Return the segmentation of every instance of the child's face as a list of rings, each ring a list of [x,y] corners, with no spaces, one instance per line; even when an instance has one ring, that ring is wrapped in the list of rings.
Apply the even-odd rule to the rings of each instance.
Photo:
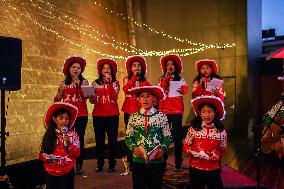
[[[139,98],[138,98],[141,105],[144,109],[149,110],[151,109],[154,103],[155,99],[155,98],[152,93],[148,92],[142,92],[141,94],[140,92]]]
[[[200,70],[200,74],[206,77],[208,77],[212,74],[213,70],[209,65],[205,64],[201,66]]]
[[[53,117],[53,120],[57,126],[58,127],[56,128],[60,130],[63,126],[67,126],[69,123],[69,117],[67,113],[61,113],[63,114],[59,114],[57,117]]]
[[[202,120],[207,124],[209,124],[213,122],[215,116],[215,112],[212,108],[207,105],[205,105],[201,108],[200,115]]]
[[[104,77],[107,75],[111,75],[111,69],[110,65],[106,63],[107,64],[104,64],[102,68],[102,72],[101,72]]]
[[[174,73],[175,69],[174,62],[173,60],[168,60],[166,66],[167,72],[171,74]]]
[[[80,75],[81,71],[81,65],[78,63],[73,63],[71,67],[70,68],[70,74],[72,77],[76,77]]]
[[[141,73],[141,69],[142,69],[140,62],[136,61],[132,63],[131,70],[135,76],[136,75],[137,75]]]

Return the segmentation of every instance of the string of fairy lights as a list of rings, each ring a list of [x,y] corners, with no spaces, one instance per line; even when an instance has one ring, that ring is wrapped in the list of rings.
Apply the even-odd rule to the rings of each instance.
[[[162,51],[145,51],[141,49],[136,48],[132,46],[127,43],[120,42],[116,40],[113,36],[110,36],[106,34],[102,34],[97,30],[93,29],[91,25],[84,24],[80,24],[79,22],[72,18],[67,15],[61,16],[56,16],[55,13],[56,7],[52,5],[48,2],[40,0],[37,2],[45,3],[52,11],[47,10],[32,0],[30,0],[32,6],[37,8],[42,11],[49,14],[48,18],[52,19],[55,21],[59,21],[63,23],[67,26],[74,30],[78,31],[83,35],[88,37],[93,40],[95,40],[105,45],[109,45],[113,48],[129,53],[134,54],[138,54],[144,56],[162,56],[166,54],[170,54],[173,53],[178,54],[181,56],[186,56],[200,52],[210,48],[225,48],[234,47],[235,44],[211,45],[207,45],[200,43],[194,43],[190,41],[190,45],[199,45],[202,47],[196,48],[177,49],[173,49]],[[58,32],[54,30],[49,28],[38,21],[34,19],[30,16],[21,12],[20,10],[10,4],[5,0],[2,1],[7,4],[12,10],[16,11],[22,16],[30,20],[42,29],[46,31],[50,32],[54,34],[59,38],[69,43],[78,47],[97,54],[113,58],[121,59],[125,59],[128,57],[103,53],[94,49],[88,47],[79,43],[73,41],[65,37]],[[100,38],[105,38],[113,42],[108,42]],[[102,9],[103,7],[95,1],[93,1],[97,6],[98,4]],[[67,21],[65,19],[72,21],[74,24]],[[184,40],[179,41],[184,43]],[[112,13],[115,11],[109,11]],[[179,38],[174,37],[178,40]],[[103,8],[107,10],[107,8]],[[165,36],[164,34],[161,36]]]
[[[203,46],[206,48],[204,49],[215,48],[224,48],[235,47],[235,43],[229,44],[213,44],[207,45],[199,42],[197,43],[190,40],[186,38],[182,38],[174,36],[163,31],[159,31],[148,25],[144,23],[138,23],[133,17],[125,16],[121,13],[117,13],[116,11],[111,10],[108,8],[101,5],[101,4],[94,0],[92,0],[90,1],[94,3],[93,4],[106,11],[117,16],[123,17],[121,18],[125,20],[128,19],[133,21],[133,22],[136,26],[143,27],[156,34],[158,34],[164,37],[178,41],[182,43],[186,43],[197,46],[198,45]]]
[[[180,56],[185,56],[199,52],[205,50],[205,47],[197,48],[175,49],[173,49],[162,51],[146,51],[136,48],[132,46],[127,43],[119,42],[114,39],[114,37],[106,35],[100,34],[98,30],[92,29],[92,26],[88,25],[84,25],[79,23],[74,19],[66,15],[62,18],[66,18],[72,21],[77,25],[75,26],[69,22],[64,21],[60,16],[57,16],[50,11],[43,8],[37,4],[33,3],[32,4],[32,5],[45,12],[51,15],[53,19],[55,19],[59,20],[65,24],[65,25],[70,26],[70,28],[78,31],[82,34],[92,39],[96,40],[100,42],[104,45],[111,45],[113,48],[122,50],[123,51],[134,54],[139,54],[145,56],[162,56],[166,54],[176,53],[182,55]],[[104,37],[105,37],[119,45],[115,45],[114,43],[104,41],[95,36],[94,36],[89,32],[91,31],[96,34],[103,38]],[[55,8],[51,5],[50,4],[40,0],[38,1],[45,3],[50,6],[50,9],[55,10]],[[130,47],[132,50],[119,46],[120,45]],[[80,27],[84,27],[83,31]],[[31,2],[34,0],[30,0]],[[86,31],[86,29],[90,29]]]

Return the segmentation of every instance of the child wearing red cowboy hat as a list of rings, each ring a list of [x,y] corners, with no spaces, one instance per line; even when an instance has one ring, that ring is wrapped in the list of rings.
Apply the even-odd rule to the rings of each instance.
[[[83,94],[81,86],[89,85],[88,81],[83,77],[82,73],[84,72],[86,65],[86,61],[83,57],[75,56],[69,56],[65,61],[63,68],[63,73],[65,76],[65,80],[60,83],[58,90],[54,98],[54,102],[57,102],[61,101],[69,103],[77,107],[78,109],[78,116],[74,124],[74,127],[78,134],[80,139],[81,154],[78,158],[76,162],[76,174],[78,175],[82,174],[83,157],[84,147],[84,139],[86,127],[88,120],[88,114],[86,101],[87,99]]]
[[[225,115],[224,105],[220,98],[213,96],[200,96],[192,100],[192,102],[196,116],[191,122],[191,125],[188,131],[186,138],[184,139],[183,146],[184,152],[190,155],[189,162],[189,167],[190,187],[195,188],[205,188],[206,185],[208,189],[209,188],[223,188],[223,185],[220,173],[221,167],[221,158],[224,156],[227,144],[227,135],[223,125],[221,121]]]
[[[129,89],[131,89],[135,87],[138,87],[148,85],[152,85],[146,80],[145,75],[147,71],[147,67],[145,58],[143,56],[135,55],[128,57],[128,58],[125,63],[126,70],[128,75],[123,79],[123,90],[125,94],[125,99],[123,103],[122,110],[124,113],[124,122],[127,127],[129,117],[130,115],[131,114],[137,111],[142,107],[136,97],[130,93],[129,94]],[[127,151],[127,160],[129,164],[131,170],[132,160],[132,153],[129,151]]]
[[[142,107],[141,109],[131,115],[128,122],[125,140],[128,147],[133,153],[132,177],[133,185],[133,189],[150,188],[161,188],[162,179],[163,175],[163,154],[167,152],[171,139],[171,135],[166,115],[154,108],[153,106],[156,100],[161,100],[164,96],[162,88],[155,86],[145,86],[141,87],[137,87],[129,90],[132,95],[138,96],[139,101]]]
[[[41,150],[39,155],[39,159],[44,162],[44,168],[47,173],[46,176],[46,183],[47,189],[55,189],[59,188],[66,189],[70,189],[74,188],[74,170],[75,158],[79,157],[80,153],[80,145],[79,138],[76,132],[72,128],[76,119],[78,111],[76,107],[68,103],[58,102],[50,106],[46,114],[45,120],[46,130],[41,145]]]
[[[181,167],[182,161],[182,118],[184,110],[183,97],[188,91],[188,87],[186,82],[184,78],[179,75],[182,73],[182,62],[179,56],[174,54],[164,55],[166,56],[161,57],[160,62],[163,73],[163,75],[160,80],[159,86],[162,87],[166,95],[165,99],[159,102],[159,110],[167,115],[170,126],[171,125],[174,144],[175,150],[175,167],[176,167],[175,171],[179,172]],[[176,91],[176,95],[170,95],[170,90],[175,83],[179,83],[178,89],[171,89]],[[165,155],[165,159],[167,159],[167,155]],[[165,169],[166,167],[166,161],[165,163]]]
[[[116,62],[112,59],[108,58],[102,58],[97,61],[97,69],[99,77],[91,83],[95,90],[95,96],[90,96],[90,102],[94,105],[93,114],[93,124],[95,135],[96,145],[97,165],[96,172],[100,172],[103,170],[104,162],[105,134],[107,134],[109,147],[109,165],[108,172],[115,172],[116,159],[115,161],[116,156],[117,138],[118,133],[119,115],[119,111],[117,101],[120,88],[119,83],[116,79],[117,70],[117,66]]]
[[[224,80],[221,80],[219,75],[217,75],[218,71],[218,67],[216,61],[208,59],[204,59],[202,60],[198,60],[196,63],[196,70],[198,75],[197,75],[193,81],[193,86],[192,97],[193,99],[197,97],[197,96],[206,95],[213,95],[219,97],[224,103],[224,92],[222,87],[223,81]]]

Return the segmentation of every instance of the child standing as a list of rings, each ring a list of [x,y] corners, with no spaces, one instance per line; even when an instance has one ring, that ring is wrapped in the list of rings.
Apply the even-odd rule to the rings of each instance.
[[[86,61],[84,58],[77,56],[71,56],[66,59],[63,68],[63,73],[65,76],[65,80],[60,83],[56,96],[54,98],[54,102],[58,102],[61,101],[72,104],[78,108],[78,116],[74,124],[74,127],[80,138],[80,143],[81,155],[77,158],[76,163],[76,174],[78,175],[82,174],[83,157],[84,149],[84,139],[86,127],[88,120],[88,114],[86,100],[88,99],[84,97],[81,86],[85,85],[89,85],[88,81],[84,78],[82,74],[86,66]]]
[[[182,161],[182,138],[183,140],[182,131],[182,119],[184,110],[183,97],[188,91],[188,87],[186,82],[184,78],[180,76],[182,69],[182,61],[178,55],[171,54],[162,57],[160,61],[161,67],[163,72],[163,76],[161,77],[159,85],[164,91],[166,95],[165,99],[159,102],[159,110],[167,115],[168,121],[172,129],[172,134],[174,143],[175,153],[175,162],[176,172],[180,172]],[[170,91],[173,85],[178,85],[177,89],[173,89],[171,90],[176,90],[175,94],[171,96]],[[167,155],[165,155],[165,169],[166,167],[166,163]]]
[[[46,114],[45,120],[46,128],[46,132],[43,137],[39,159],[43,161],[45,171],[47,172],[46,177],[46,183],[47,189],[56,189],[60,188],[65,189],[74,189],[74,168],[75,160],[80,154],[80,145],[79,138],[76,132],[71,129],[76,119],[77,113],[77,108],[71,104],[67,103],[58,102],[50,106]]]
[[[125,65],[127,72],[128,75],[123,79],[123,90],[125,94],[125,99],[122,108],[123,113],[124,111],[124,122],[126,126],[128,125],[129,115],[137,111],[141,108],[141,106],[136,96],[131,94],[128,90],[137,87],[142,87],[140,86],[152,85],[146,80],[145,75],[147,71],[147,67],[145,58],[143,56],[135,55],[131,56],[126,60]],[[127,160],[131,170],[132,162],[132,153],[131,151],[127,151]]]
[[[161,188],[162,179],[163,175],[163,154],[167,152],[171,139],[171,135],[168,124],[166,115],[161,112],[157,111],[153,106],[154,102],[163,98],[164,94],[161,88],[157,86],[144,86],[131,89],[130,92],[134,95],[138,96],[139,101],[142,107],[140,110],[130,115],[129,122],[128,122],[125,140],[128,147],[133,153],[132,177],[133,185],[133,189],[156,189]],[[155,153],[149,154],[156,147]]]
[[[213,60],[205,59],[201,60],[196,61],[196,70],[198,74],[195,78],[193,82],[193,86],[192,97],[193,99],[197,97],[197,96],[206,95],[213,95],[219,97],[224,103],[224,92],[222,87],[223,81],[224,80],[221,80],[219,75],[217,75],[218,69],[217,63]]]
[[[220,120],[223,119],[225,114],[223,102],[217,97],[213,96],[201,96],[192,100],[192,102],[196,116],[191,122],[191,126],[188,130],[187,136],[184,140],[183,144],[183,148],[186,153],[190,155],[189,162],[189,166],[190,188],[205,188],[206,185],[208,189],[212,188],[221,189],[223,185],[220,172],[221,172],[221,158],[224,156],[227,144],[227,135],[223,125]]]
[[[94,105],[93,114],[93,124],[95,135],[96,145],[97,165],[96,172],[100,172],[103,170],[104,162],[105,135],[107,134],[109,147],[109,165],[108,172],[114,172],[116,164],[116,155],[117,141],[119,118],[119,111],[117,101],[119,90],[120,88],[119,83],[116,79],[117,70],[117,66],[116,62],[112,59],[108,58],[102,58],[97,61],[97,69],[99,77],[91,83],[95,90],[95,96],[90,96],[90,102]]]

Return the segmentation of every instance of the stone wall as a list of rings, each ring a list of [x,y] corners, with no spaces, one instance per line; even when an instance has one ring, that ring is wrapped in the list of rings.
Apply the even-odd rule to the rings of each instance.
[[[37,158],[42,135],[44,134],[44,117],[47,109],[52,102],[60,82],[64,79],[62,72],[63,63],[66,57],[76,54],[84,56],[88,61],[84,76],[90,83],[97,77],[96,62],[97,58],[108,57],[111,55],[127,56],[130,53],[114,48],[117,44],[105,37],[99,36],[97,32],[105,36],[113,37],[119,42],[129,43],[128,28],[128,22],[121,17],[111,13],[101,7],[107,7],[122,13],[127,14],[127,6],[124,0],[111,1],[111,0],[98,1],[86,0],[79,1],[73,0],[65,1],[59,1],[55,0],[49,1],[31,1],[27,0],[19,1],[8,1],[0,0],[0,36],[8,36],[22,39],[23,49],[22,74],[22,87],[20,91],[6,92],[7,117],[7,125],[6,129],[10,134],[6,141],[7,160],[7,164],[12,164]],[[94,134],[92,124],[92,117],[89,116],[89,120],[86,133],[86,145],[90,146],[94,145]],[[123,59],[115,58],[118,63],[119,70],[117,77],[120,82],[125,74]],[[121,114],[120,123],[120,135],[122,136],[125,128]],[[120,90],[119,103],[120,108],[123,100],[123,92]],[[92,104],[87,104],[90,116],[92,111]],[[102,39],[106,42],[115,43],[114,47],[110,44],[103,44]]]

